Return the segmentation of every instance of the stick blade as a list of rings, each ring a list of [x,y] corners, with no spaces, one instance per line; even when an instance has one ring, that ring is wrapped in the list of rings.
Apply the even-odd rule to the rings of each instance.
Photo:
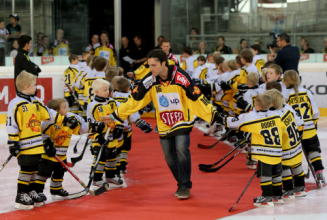
[[[229,212],[232,212],[236,206],[236,203],[234,206],[229,209]]]
[[[203,149],[210,149],[211,145],[210,146],[201,144],[198,144],[198,148]]]
[[[69,199],[76,199],[84,196],[89,192],[87,191],[89,190],[85,189],[83,191],[76,193],[70,194],[66,197]]]
[[[212,164],[208,164],[210,165],[204,164],[200,164],[198,165],[199,169],[201,167],[209,168],[213,168],[215,166]]]
[[[98,189],[94,191],[94,196],[100,195],[101,194],[109,190],[109,188],[108,184],[105,184],[99,188]]]
[[[217,170],[217,168],[211,168],[203,167],[199,167],[199,170],[205,172],[215,172],[220,169],[220,166]]]
[[[71,159],[72,164],[74,164],[80,161],[82,158],[83,157],[80,156],[72,158]]]

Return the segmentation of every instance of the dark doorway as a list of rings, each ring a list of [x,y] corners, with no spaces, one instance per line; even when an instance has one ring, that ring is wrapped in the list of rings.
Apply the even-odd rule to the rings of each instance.
[[[122,0],[122,34],[128,37],[130,42],[133,43],[133,36],[136,34],[141,35],[142,39],[142,43],[146,45],[149,50],[155,47],[154,36],[154,0],[144,0],[140,1],[130,0]]]

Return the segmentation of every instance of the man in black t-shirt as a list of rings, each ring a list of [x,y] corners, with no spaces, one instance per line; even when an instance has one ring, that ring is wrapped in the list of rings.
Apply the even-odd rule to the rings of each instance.
[[[19,19],[19,16],[16,14],[10,14],[9,16],[11,19],[11,24],[8,24],[6,27],[6,28],[9,32],[9,38],[18,38],[21,32],[21,27],[18,23]]]
[[[135,35],[133,39],[136,46],[132,51],[131,56],[131,57],[133,60],[133,68],[135,71],[138,67],[142,65],[142,63],[146,61],[147,60],[147,56],[146,58],[148,52],[146,48],[142,43],[141,36],[139,35]]]
[[[300,52],[301,54],[303,53],[305,54],[310,53],[314,53],[314,50],[311,48],[309,48],[309,39],[306,37],[301,37],[301,41],[300,42],[301,48]]]
[[[217,39],[218,43],[218,46],[214,47],[213,52],[218,51],[222,54],[232,54],[232,52],[231,48],[225,45],[224,43],[225,41],[223,36],[219,36]]]
[[[122,46],[119,53],[120,66],[124,69],[124,73],[125,73],[133,71],[130,63],[123,60],[123,57],[127,56],[131,57],[131,51],[132,53],[131,47],[130,47],[128,38],[125,36],[123,36],[121,42],[122,42]]]

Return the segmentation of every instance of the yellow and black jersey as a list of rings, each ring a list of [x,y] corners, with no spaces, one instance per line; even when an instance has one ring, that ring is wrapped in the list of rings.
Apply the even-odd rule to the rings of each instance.
[[[288,89],[284,92],[286,100],[286,103],[290,105],[301,117],[305,124],[304,126],[303,139],[309,139],[317,135],[317,132],[315,126],[318,121],[320,114],[319,110],[313,97],[311,92],[309,90],[302,88],[304,87],[299,86],[298,89],[298,96],[297,98],[295,92],[294,88]]]
[[[79,72],[79,66],[77,65],[70,65],[64,72],[65,84],[64,93],[65,97],[67,97],[71,96],[70,91],[67,87],[66,84],[72,89],[73,89],[73,84],[76,76]]]
[[[69,56],[70,54],[70,49],[69,44],[67,40],[63,39],[62,41],[55,40],[52,47],[52,51],[54,56]]]
[[[122,122],[130,115],[143,108],[152,101],[156,110],[156,117],[158,129],[161,138],[170,137],[183,134],[189,134],[192,129],[196,115],[200,116],[204,120],[211,123],[214,115],[216,111],[212,104],[207,100],[198,87],[194,86],[192,81],[188,74],[180,68],[176,66],[168,66],[168,78],[165,80],[161,80],[160,76],[154,77],[151,72],[143,78],[141,82],[135,87],[127,102],[121,104],[114,113],[114,117]]]
[[[235,118],[231,117],[227,117],[227,127],[237,129],[242,131],[251,133],[251,152],[252,158],[260,161],[267,164],[274,165],[282,162],[282,137],[284,126],[278,113],[271,111],[251,111],[250,113],[242,114]]]
[[[193,74],[191,78],[194,79],[199,79],[206,80],[207,76],[208,69],[204,63],[203,65],[199,66],[195,69]]]
[[[87,118],[88,122],[99,121],[100,117],[109,115],[113,113],[117,107],[116,103],[113,99],[109,98],[110,99],[99,97],[100,96],[95,96],[93,101],[88,104],[87,109]],[[109,129],[110,129],[109,137],[110,142],[108,146],[109,148],[113,147],[117,147],[118,143],[117,139],[113,140],[112,132],[114,128],[115,124],[122,124],[118,121],[116,121],[110,125],[106,125],[102,133],[104,136],[108,128]],[[89,136],[94,140],[96,139],[97,135],[101,135],[97,133],[93,133]],[[101,146],[95,141],[93,141],[92,144],[93,148],[95,146]]]
[[[43,154],[44,152],[42,136],[41,129],[41,123],[43,120],[47,120],[51,123],[62,123],[64,117],[59,114],[55,111],[47,108],[44,104],[39,98],[21,95],[17,96],[17,97],[10,101],[8,108],[7,116],[6,129],[10,140],[18,141],[20,146],[20,152],[18,156],[22,155],[26,155]]]
[[[253,57],[253,61],[252,64],[254,64],[257,68],[260,76],[261,76],[262,70],[263,65],[264,67],[265,62],[264,58],[263,60],[260,54],[258,54]]]
[[[49,138],[53,141],[53,143],[56,148],[56,154],[61,160],[65,160],[67,151],[71,140],[72,134],[77,135],[88,133],[88,123],[85,122],[84,119],[79,116],[72,113],[68,112],[67,117],[71,117],[78,121],[78,125],[74,129],[70,129],[70,128],[61,124],[57,124],[51,123],[48,121],[43,121],[41,125],[42,131],[42,135],[44,139]],[[44,159],[50,160],[54,162],[58,162],[57,161],[54,157],[49,157],[45,154],[43,154],[42,157]]]
[[[97,79],[105,79],[105,72],[99,72],[93,71],[89,73],[85,76],[84,99],[84,103],[88,103],[88,104],[93,101],[94,93],[92,86],[92,83]]]
[[[94,45],[94,51],[95,49],[94,56],[98,56],[106,58],[108,61],[108,65],[116,66],[116,61],[114,53],[114,51],[110,48],[105,45],[100,45],[100,43],[98,43]]]
[[[238,84],[246,84],[247,82],[247,75],[252,72],[257,73],[259,74],[258,69],[254,64],[250,64],[250,65],[246,67],[247,66],[242,67],[238,78],[237,80]]]
[[[188,73],[191,78],[193,74],[195,69],[197,68],[197,62],[195,58],[193,57],[195,56],[189,56],[188,59],[187,57],[183,63],[181,68],[187,73]]]
[[[255,99],[258,94],[265,93],[265,90],[263,90],[257,85],[255,86],[254,86],[250,88],[244,93],[243,98],[245,101],[252,105],[252,108],[256,107],[255,106]]]
[[[169,65],[174,65],[179,66],[179,62],[177,57],[173,54],[171,53],[170,52],[167,56],[168,59],[170,60]]]
[[[282,138],[282,151],[283,149],[282,157],[282,165],[287,166],[293,166],[302,162],[303,155],[302,154],[302,149],[301,140],[298,133],[298,130],[303,130],[304,122],[299,116],[288,104],[284,104],[283,108],[275,111],[280,115],[283,125],[284,123],[284,128]]]
[[[34,48],[35,54],[38,56],[51,56],[52,54],[52,50],[51,48],[47,48],[43,46],[42,46],[38,48]]]
[[[95,51],[94,46],[91,44],[89,44],[85,49],[85,51],[91,53],[89,54],[94,55]]]

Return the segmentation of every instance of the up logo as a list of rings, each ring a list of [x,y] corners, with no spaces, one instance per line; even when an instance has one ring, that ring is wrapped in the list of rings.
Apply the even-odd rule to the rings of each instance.
[[[169,103],[177,105],[179,102],[180,104],[180,100],[178,99],[174,99],[169,101],[171,102]]]

